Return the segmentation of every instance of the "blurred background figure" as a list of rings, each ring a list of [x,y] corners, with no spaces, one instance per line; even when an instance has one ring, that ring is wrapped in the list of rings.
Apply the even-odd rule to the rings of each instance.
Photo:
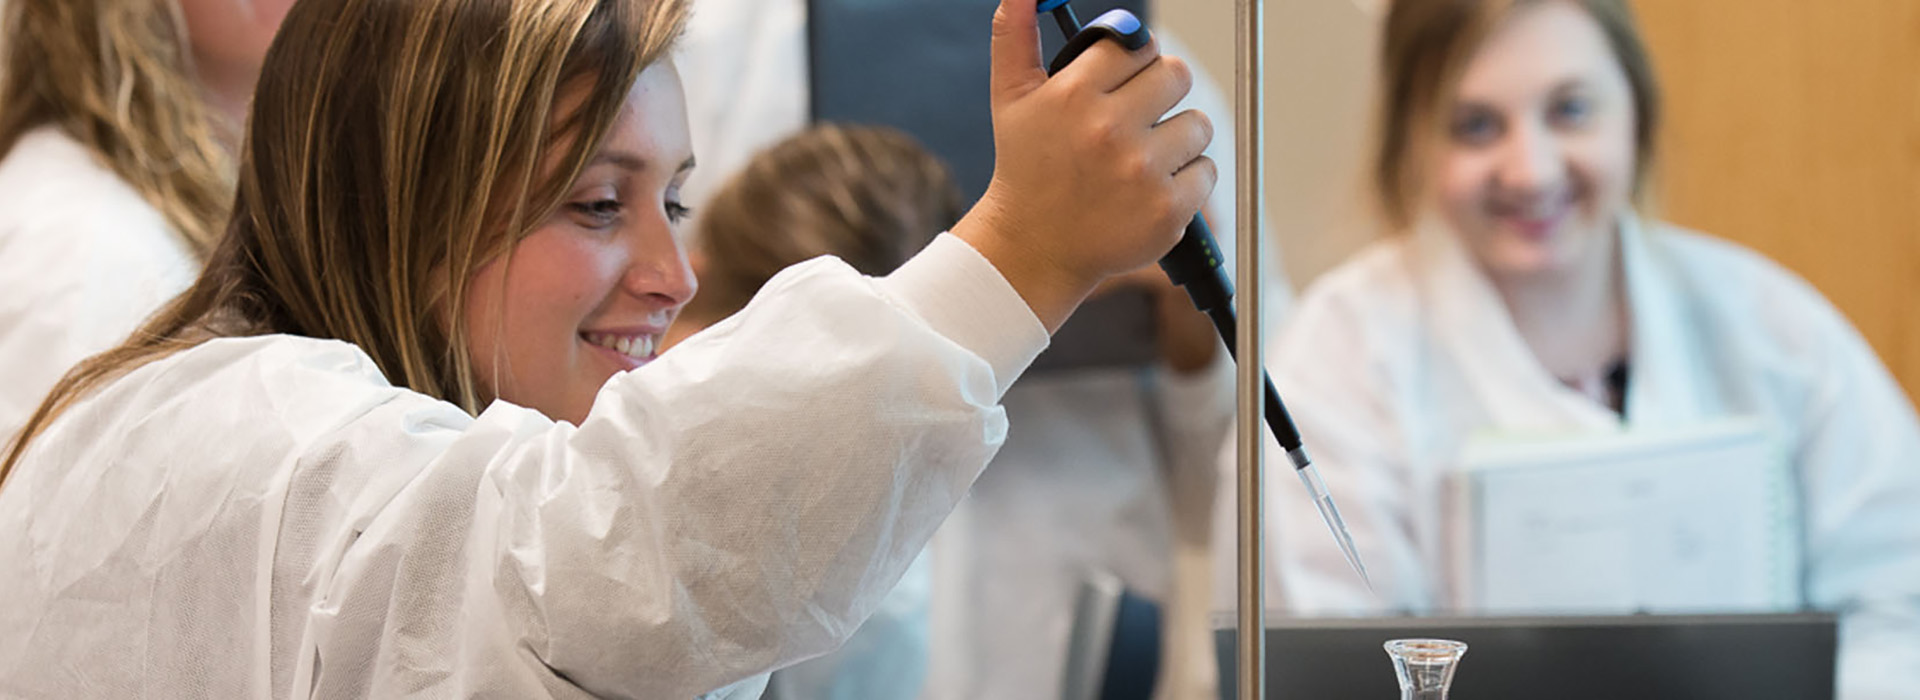
[[[0,441],[9,440],[56,381],[72,364],[125,338],[144,317],[191,282],[223,225],[232,195],[232,157],[264,53],[291,0],[5,0],[0,65],[0,271]]]
[[[1739,418],[1760,424],[1787,464],[1800,529],[1786,546],[1803,565],[1793,604],[1842,612],[1841,697],[1892,697],[1915,684],[1920,662],[1920,427],[1908,400],[1860,334],[1814,288],[1757,253],[1650,219],[1646,205],[1663,110],[1651,63],[1625,0],[1483,0],[1441,3],[1394,2],[1385,21],[1373,181],[1390,234],[1311,285],[1266,358],[1370,565],[1375,591],[1360,585],[1293,484],[1276,479],[1269,518],[1270,583],[1294,614],[1461,611],[1488,600],[1460,526],[1477,514],[1451,512],[1453,488],[1476,466],[1471,455],[1498,442],[1693,428]]]
[[[921,249],[937,233],[951,227],[961,216],[958,191],[944,165],[907,135],[887,128],[823,124],[794,135],[761,152],[708,199],[699,216],[690,258],[701,289],[668,332],[665,342],[668,347],[740,310],[767,281],[788,266],[822,255],[834,255],[868,276],[884,276]]]
[[[1011,426],[1007,444],[929,549],[932,573],[927,681],[920,697],[1013,700],[1061,696],[1076,598],[1088,578],[1110,574],[1130,591],[1163,606],[1156,663],[1162,697],[1209,697],[1214,673],[1209,633],[1214,459],[1232,421],[1231,367],[1210,325],[1155,267],[1112,283],[1065,327],[1005,403]],[[701,166],[685,186],[699,237],[704,217],[733,214],[713,193],[757,151],[820,120],[889,125],[914,136],[948,164],[966,207],[986,188],[993,149],[987,103],[987,38],[976,30],[989,24],[996,4],[989,0],[699,0],[676,62],[686,76],[693,137]],[[1209,114],[1217,128],[1208,152],[1223,174],[1206,211],[1223,243],[1233,241],[1231,108],[1217,86],[1200,74],[1185,105]],[[1120,5],[1155,21],[1151,6],[1138,0],[1082,0],[1074,5],[1083,19]],[[1184,56],[1176,38],[1155,29],[1165,55]],[[708,268],[724,269],[723,251],[695,241],[692,247],[709,251]],[[1048,57],[1062,41],[1049,21],[1042,31]],[[769,231],[783,221],[765,217],[752,223]],[[1284,299],[1286,285],[1276,278],[1267,288]],[[1271,296],[1266,308],[1277,316],[1285,304]]]
[[[700,291],[670,328],[662,344],[667,348],[741,310],[766,282],[786,267],[823,255],[834,255],[868,276],[885,276],[961,218],[957,190],[943,164],[906,135],[886,128],[819,125],[781,141],[752,159],[708,200],[689,258],[700,284]],[[925,678],[928,654],[928,610],[931,580],[931,558],[921,555],[877,611],[838,652],[774,673],[768,688],[769,698],[911,698],[921,691]]]

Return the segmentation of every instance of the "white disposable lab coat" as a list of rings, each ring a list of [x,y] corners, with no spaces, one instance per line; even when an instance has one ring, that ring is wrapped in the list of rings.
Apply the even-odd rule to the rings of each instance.
[[[828,258],[786,270],[746,309],[643,368],[613,377],[578,428],[498,401],[477,417],[423,395],[390,386],[365,354],[349,343],[283,336],[215,340],[140,368],[75,406],[35,442],[0,494],[0,696],[17,697],[571,697],[686,698],[718,689],[727,697],[757,697],[767,670],[837,645],[873,610],[985,465],[1007,428],[998,397],[1046,343],[1046,331],[994,268],[959,239],[946,235],[892,276],[871,280]]]
[[[1215,672],[1209,630],[1211,507],[1216,449],[1232,426],[1232,365],[1222,352],[1213,367],[1187,377],[1163,369],[1062,372],[1027,378],[1005,398],[1012,429],[1008,442],[966,502],[936,537],[930,551],[932,586],[902,587],[901,596],[931,595],[928,604],[901,601],[894,610],[927,610],[928,629],[897,621],[871,634],[897,635],[899,642],[853,642],[849,654],[814,662],[834,668],[774,679],[783,700],[913,697],[920,679],[896,672],[930,651],[921,699],[1051,700],[1061,693],[1074,597],[1090,572],[1112,572],[1129,588],[1166,604],[1161,698],[1211,697]],[[805,0],[698,0],[675,60],[687,86],[692,139],[701,164],[682,190],[696,207],[759,151],[807,127],[810,114]],[[1197,65],[1195,87],[1186,104],[1210,115],[1219,128],[1207,154],[1218,163],[1221,177],[1208,206],[1213,229],[1231,257],[1234,206],[1231,105]],[[1269,263],[1267,316],[1277,319],[1290,296],[1277,264]],[[1187,56],[1172,35],[1155,33],[1165,54]],[[882,690],[860,678],[877,674],[899,682]]]
[[[1858,333],[1809,285],[1761,256],[1729,243],[1629,218],[1618,229],[1631,321],[1630,367],[1624,417],[1554,379],[1532,355],[1490,283],[1452,233],[1434,228],[1375,244],[1312,286],[1271,348],[1269,366],[1369,568],[1377,596],[1369,595],[1343,559],[1302,490],[1290,479],[1271,480],[1267,543],[1274,563],[1267,579],[1293,613],[1460,610],[1472,598],[1453,553],[1443,495],[1468,436],[1487,431],[1542,434],[1615,431],[1627,426],[1679,427],[1738,416],[1759,418],[1777,430],[1798,475],[1804,527],[1806,603],[1849,613],[1842,625],[1842,699],[1910,697],[1920,681],[1920,429],[1908,400]]]
[[[74,364],[125,339],[148,314],[187,286],[198,272],[199,263],[161,215],[115,174],[103,167],[86,149],[55,128],[45,127],[26,133],[0,163],[0,445],[20,429],[56,381]]]

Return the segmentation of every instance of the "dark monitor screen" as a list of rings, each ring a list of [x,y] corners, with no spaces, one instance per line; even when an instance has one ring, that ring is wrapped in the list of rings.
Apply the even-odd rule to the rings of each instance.
[[[1815,700],[1834,697],[1837,619],[1828,613],[1768,615],[1408,618],[1295,619],[1269,622],[1266,639],[1267,698],[1398,698],[1394,669],[1382,646],[1391,639],[1428,637],[1458,640],[1469,644],[1453,682],[1451,697],[1476,700],[1559,699]],[[1222,698],[1236,698],[1234,629],[1216,631]]]

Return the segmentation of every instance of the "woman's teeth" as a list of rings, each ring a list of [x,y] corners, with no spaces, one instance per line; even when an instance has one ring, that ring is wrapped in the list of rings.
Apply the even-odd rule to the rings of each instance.
[[[592,344],[611,349],[634,358],[646,359],[651,357],[657,344],[657,337],[649,335],[630,336],[594,333],[585,333],[584,338]]]

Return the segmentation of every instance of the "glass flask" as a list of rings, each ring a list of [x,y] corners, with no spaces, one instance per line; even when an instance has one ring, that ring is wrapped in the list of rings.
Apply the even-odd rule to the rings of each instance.
[[[1436,639],[1402,639],[1386,642],[1384,646],[1393,662],[1401,691],[1401,700],[1446,700],[1456,667],[1468,647],[1464,642]]]

